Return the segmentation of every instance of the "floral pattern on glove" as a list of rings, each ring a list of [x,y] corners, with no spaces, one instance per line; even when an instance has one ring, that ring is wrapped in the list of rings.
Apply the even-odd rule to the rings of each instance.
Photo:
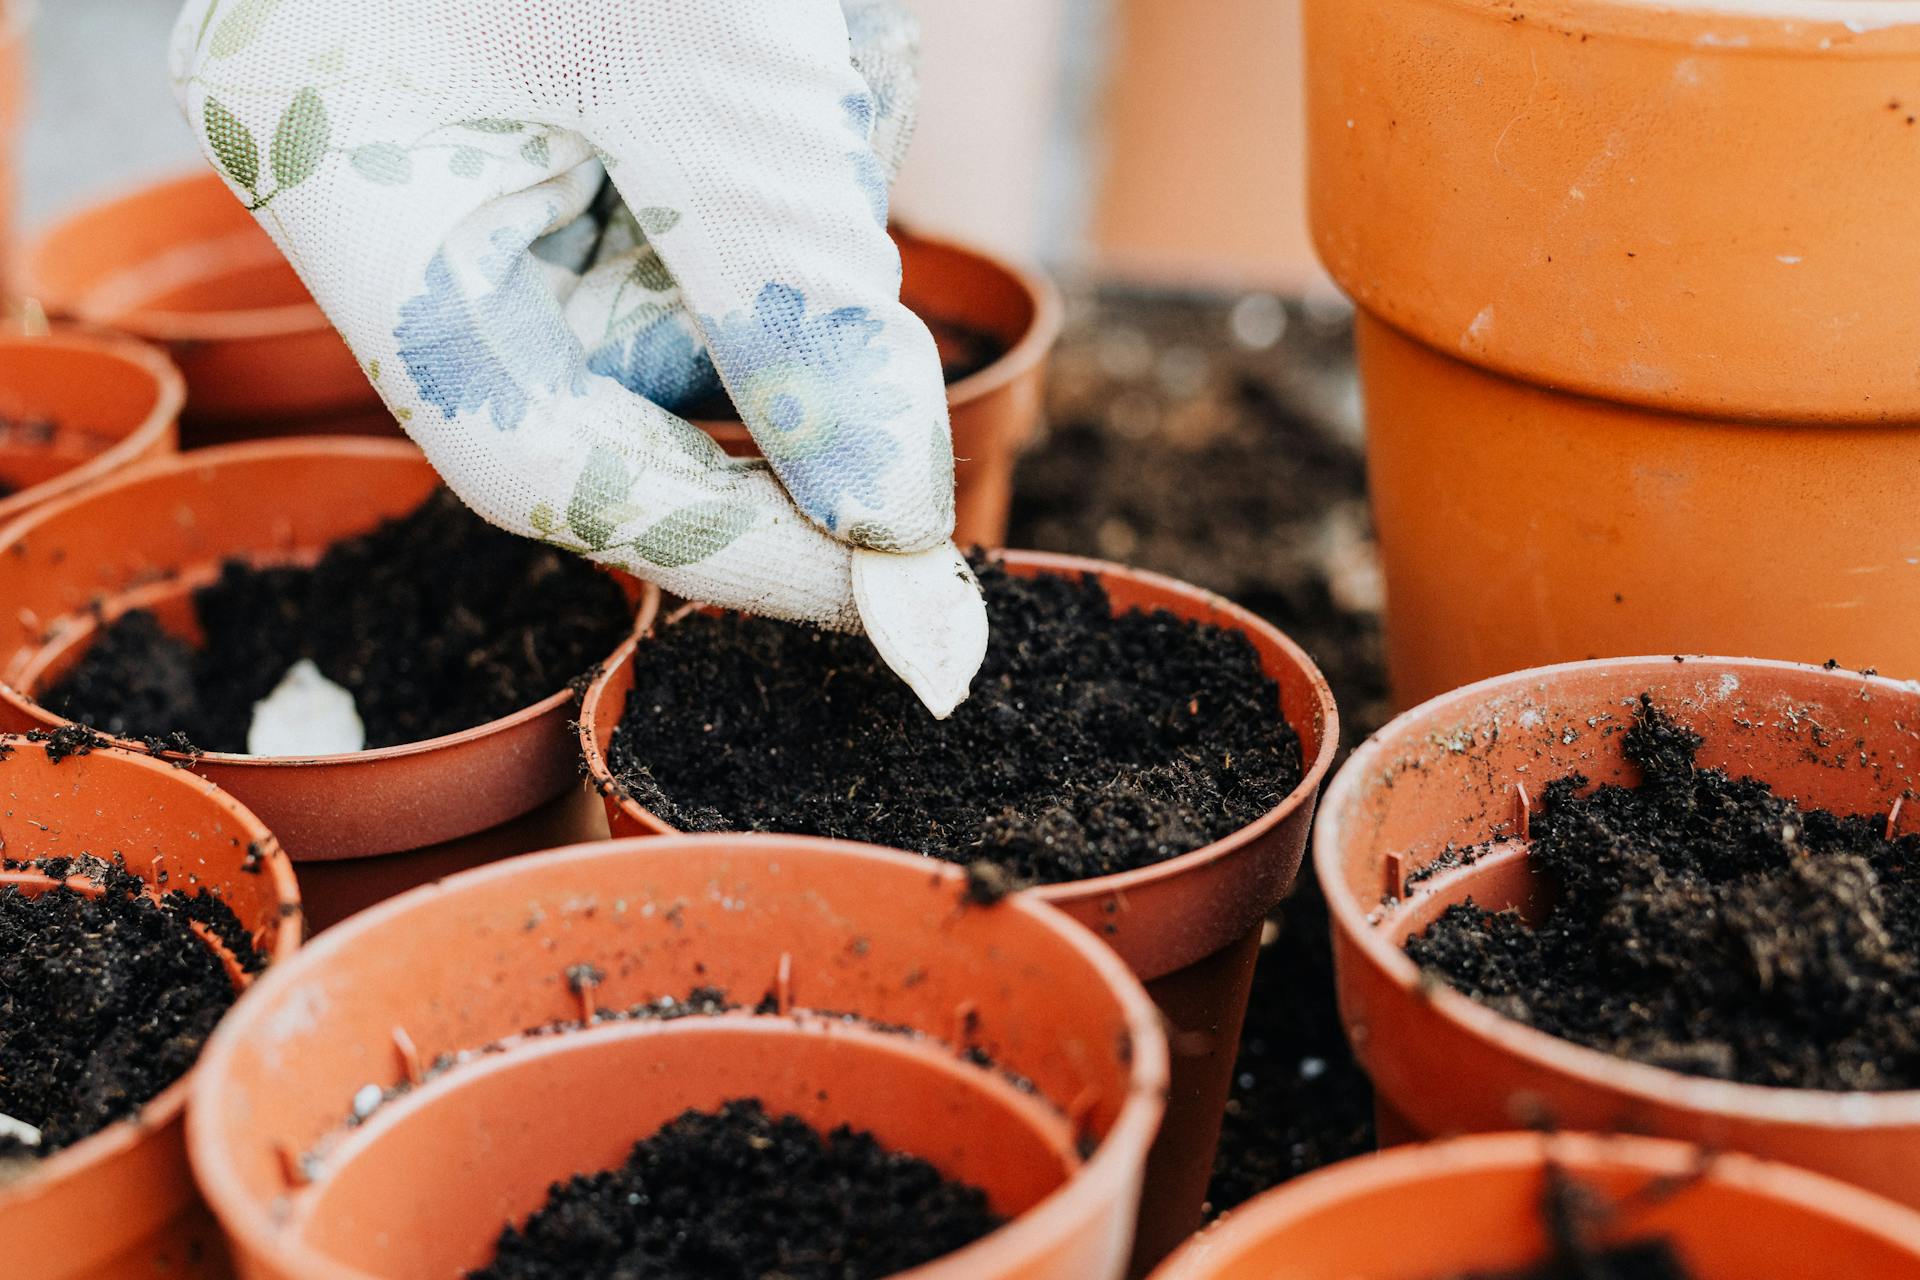
[[[612,378],[630,391],[674,412],[719,389],[719,381],[708,353],[687,333],[678,316],[663,309],[655,318],[637,328],[630,336],[605,343],[588,356],[589,371]]]
[[[889,350],[873,341],[885,326],[861,305],[809,312],[803,291],[788,284],[768,283],[762,287],[749,314],[738,311],[704,323],[717,365],[727,371],[731,396],[798,507],[831,531],[852,526],[850,502],[876,509],[884,504],[888,465],[898,450],[889,425],[912,407],[906,391],[881,376],[889,360]],[[859,524],[872,546],[889,541],[890,532],[863,521]],[[856,470],[848,464],[855,457],[863,461]]]
[[[573,377],[582,357],[577,339],[551,323],[554,298],[539,277],[530,255],[504,252],[496,259],[498,274],[487,290],[471,298],[461,289],[443,249],[427,263],[424,291],[402,304],[394,334],[400,356],[424,399],[450,418],[486,410],[496,428],[508,431],[522,424],[535,394],[582,390]]]

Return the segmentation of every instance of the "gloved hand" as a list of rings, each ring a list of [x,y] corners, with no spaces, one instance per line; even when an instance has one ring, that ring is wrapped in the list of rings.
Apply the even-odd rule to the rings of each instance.
[[[188,0],[171,48],[175,90],[217,167],[288,256],[406,430],[463,500],[495,524],[624,568],[678,594],[728,607],[867,633],[938,715],[962,698],[985,649],[986,618],[976,585],[952,545],[952,459],[942,372],[930,333],[898,300],[900,259],[885,231],[887,182],[907,143],[914,97],[912,25],[884,0],[474,0]],[[725,384],[767,462],[733,460],[675,412]]]

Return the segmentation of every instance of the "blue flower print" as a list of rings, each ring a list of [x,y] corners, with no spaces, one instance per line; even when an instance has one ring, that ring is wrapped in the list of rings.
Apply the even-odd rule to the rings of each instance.
[[[787,284],[769,283],[761,288],[750,314],[735,310],[719,321],[705,320],[715,364],[722,370],[734,401],[798,506],[830,530],[838,530],[849,499],[876,510],[885,504],[885,473],[898,448],[888,426],[912,405],[904,390],[881,376],[890,356],[886,348],[872,343],[884,326],[861,306],[809,312],[803,291]]]
[[[629,335],[601,345],[588,356],[589,371],[615,379],[627,389],[673,412],[719,391],[720,383],[708,353],[697,344],[676,315],[663,311]]]
[[[862,92],[843,97],[841,104],[848,126],[859,138],[862,145],[858,150],[846,153],[853,170],[853,180],[867,197],[875,219],[882,227],[887,223],[889,208],[888,180],[884,167],[870,146],[875,119],[876,106],[873,98]]]
[[[494,277],[486,291],[472,298],[463,293],[443,250],[428,263],[423,291],[402,305],[394,334],[400,356],[423,398],[450,418],[486,410],[497,429],[513,429],[525,418],[534,394],[549,394],[567,387],[577,393],[582,350],[562,319],[552,293],[540,278],[532,258],[524,252],[525,239],[502,231],[483,266]]]

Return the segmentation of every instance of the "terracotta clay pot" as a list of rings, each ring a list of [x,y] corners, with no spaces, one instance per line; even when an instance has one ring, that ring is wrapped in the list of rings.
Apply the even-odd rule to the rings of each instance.
[[[0,525],[37,505],[143,459],[172,453],[177,443],[177,420],[186,393],[180,373],[162,352],[144,344],[103,334],[62,331],[45,335],[0,337],[0,420],[16,425],[0,432],[0,483],[13,491],[0,499]],[[33,425],[51,424],[51,432],[43,437]]]
[[[1309,1175],[1229,1213],[1171,1259],[1153,1280],[1429,1280],[1464,1273],[1503,1274],[1541,1263],[1553,1244],[1541,1209],[1555,1168],[1614,1209],[1595,1243],[1605,1247],[1651,1238],[1667,1240],[1696,1280],[1749,1280],[1760,1276],[1895,1280],[1920,1274],[1920,1215],[1854,1187],[1783,1165],[1735,1155],[1713,1156],[1690,1144],[1656,1139],[1507,1133],[1467,1138],[1354,1159]]]
[[[1269,813],[1226,838],[1157,865],[1114,875],[1035,888],[1029,894],[1058,907],[1101,936],[1143,980],[1171,1026],[1173,1067],[1167,1119],[1150,1161],[1135,1264],[1143,1271],[1197,1227],[1213,1162],[1265,915],[1289,893],[1300,863],[1317,794],[1338,744],[1338,715],[1324,678],[1305,652],[1270,624],[1220,597],[1169,578],[1094,560],[1029,551],[1004,551],[997,557],[1015,575],[1092,573],[1099,577],[1116,610],[1154,608],[1244,632],[1257,650],[1264,672],[1280,686],[1281,710],[1300,737],[1307,772],[1299,786]],[[643,636],[620,651],[583,698],[579,729],[590,776],[606,802],[609,825],[615,835],[665,834],[674,829],[624,793],[613,778],[606,753],[632,687],[632,652]]]
[[[849,1123],[985,1189],[1010,1225],[970,1247],[904,1274],[915,1279],[1113,1280],[1124,1266],[1145,1151],[1160,1115],[1167,1057],[1155,1010],[1123,964],[1056,913],[1031,899],[970,907],[961,872],[889,850],[799,837],[710,836],[604,842],[516,859],[416,890],[355,917],[267,979],[207,1048],[189,1134],[195,1170],[249,1280],[458,1275],[488,1260],[500,1229],[540,1206],[554,1180],[620,1165],[634,1143],[683,1111],[749,1096],[822,1127]],[[778,1010],[653,1019],[582,1015],[683,998],[696,988],[716,988],[744,1007],[770,996]],[[418,1067],[463,1052],[471,1057],[347,1125],[358,1092],[403,1085]],[[581,995],[577,965],[600,975]],[[983,1049],[991,1068],[961,1055]]]
[[[918,315],[990,335],[1006,350],[988,367],[948,385],[948,405],[955,458],[955,541],[963,547],[1000,545],[1006,534],[1015,459],[1041,419],[1047,364],[1063,323],[1064,309],[1057,290],[1045,276],[967,245],[915,235],[896,226],[892,233],[903,259],[902,300]],[[760,457],[750,434],[738,420],[698,420],[699,424],[732,456]]]
[[[186,377],[190,397],[183,421],[188,447],[268,436],[312,433],[398,435],[399,429],[354,357],[283,254],[212,170],[158,184],[82,211],[51,227],[26,249],[19,288],[52,315],[114,328],[166,346]]]
[[[263,824],[237,802],[193,775],[147,756],[104,749],[51,762],[43,745],[7,737],[0,765],[0,830],[7,858],[22,861],[87,854],[121,853],[128,869],[153,883],[162,874],[166,889],[207,887],[221,895],[272,961],[284,961],[298,946],[301,929],[300,902],[289,862]],[[191,1073],[147,1102],[136,1117],[110,1126],[40,1161],[28,1175],[0,1183],[0,1254],[8,1280],[128,1280],[140,1277],[214,1277],[228,1275],[224,1251],[188,1174],[182,1119]],[[54,882],[30,869],[0,871],[0,881],[32,894]],[[239,983],[251,982],[229,959],[230,971]]]
[[[1391,677],[1401,706],[1488,675],[1549,662],[1648,652],[1729,652],[1920,673],[1920,511],[1905,482],[1920,466],[1920,384],[1909,371],[1920,319],[1906,283],[1920,273],[1920,249],[1902,193],[1920,183],[1920,4],[1774,0],[1665,5],[1629,0],[1307,0],[1311,215],[1321,258],[1356,303],[1373,503],[1386,576]]]
[[[311,562],[326,546],[414,510],[440,483],[421,453],[407,442],[309,437],[226,446],[142,466],[80,494],[45,504],[0,534],[0,597],[11,606],[0,620],[0,726],[20,729],[66,723],[32,698],[75,663],[106,620],[132,607],[153,608],[166,624],[191,631],[191,591],[211,581],[229,558]],[[323,928],[350,911],[422,881],[485,860],[547,846],[580,830],[577,756],[569,725],[574,694],[560,689],[523,710],[471,729],[416,743],[333,756],[269,757],[214,753],[178,760],[230,792],[263,818],[299,863],[313,928]],[[644,626],[658,603],[655,589],[621,576]]]
[[[1616,1057],[1540,1032],[1424,978],[1401,945],[1453,903],[1470,898],[1485,910],[1534,906],[1547,886],[1528,872],[1522,791],[1536,799],[1549,781],[1576,772],[1602,782],[1638,783],[1638,770],[1623,758],[1620,733],[1641,693],[1706,739],[1698,762],[1762,780],[1803,805],[1842,813],[1888,813],[1897,830],[1914,817],[1900,798],[1920,781],[1920,687],[1881,678],[1761,660],[1644,658],[1569,664],[1505,676],[1448,694],[1399,717],[1355,752],[1330,785],[1314,836],[1315,865],[1330,908],[1341,1013],[1379,1101],[1382,1141],[1550,1123],[1568,1129],[1653,1133],[1751,1153],[1823,1172],[1920,1206],[1920,1092],[1846,1093],[1759,1087],[1688,1075]],[[1471,865],[1410,881],[1445,851],[1500,842]]]

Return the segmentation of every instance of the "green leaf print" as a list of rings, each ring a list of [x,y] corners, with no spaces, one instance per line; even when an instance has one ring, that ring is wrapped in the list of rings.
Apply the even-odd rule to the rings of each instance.
[[[536,532],[543,536],[551,536],[561,530],[553,507],[549,502],[542,500],[534,506],[529,515],[529,522]]]
[[[606,549],[622,517],[629,509],[626,504],[635,480],[625,459],[617,450],[597,445],[591,452],[577,480],[566,511],[566,524],[588,548],[596,551]]]
[[[749,506],[717,500],[705,500],[676,510],[642,532],[631,545],[641,557],[662,568],[679,567],[705,559],[717,553],[744,534],[755,522],[755,511]]]
[[[529,163],[535,166],[544,168],[549,163],[549,145],[547,137],[543,134],[528,138],[520,148],[520,154]]]
[[[326,154],[330,136],[330,126],[324,103],[315,88],[307,87],[299,91],[280,117],[272,144],[270,156],[272,168],[280,189],[294,187],[310,177]]]
[[[388,185],[403,184],[411,180],[413,164],[411,155],[402,147],[389,142],[377,142],[356,146],[349,154],[349,162],[355,170],[370,181]]]
[[[485,170],[486,154],[475,148],[462,146],[456,149],[449,160],[449,171],[456,176],[469,178],[478,176]]]
[[[508,134],[520,132],[526,127],[523,121],[498,118],[476,118],[458,122],[460,127],[479,132],[494,134]]]
[[[259,150],[253,135],[237,117],[215,98],[208,96],[204,102],[203,117],[207,139],[221,166],[233,181],[251,193],[256,191],[259,175]]]
[[[681,220],[679,212],[671,208],[655,206],[641,208],[634,211],[635,220],[643,231],[649,236],[661,235],[671,230]]]
[[[241,51],[257,37],[280,0],[238,0],[215,28],[209,52],[214,59],[227,58]]]
[[[652,245],[645,245],[638,252],[629,271],[628,281],[651,292],[665,292],[675,287],[675,281]]]

